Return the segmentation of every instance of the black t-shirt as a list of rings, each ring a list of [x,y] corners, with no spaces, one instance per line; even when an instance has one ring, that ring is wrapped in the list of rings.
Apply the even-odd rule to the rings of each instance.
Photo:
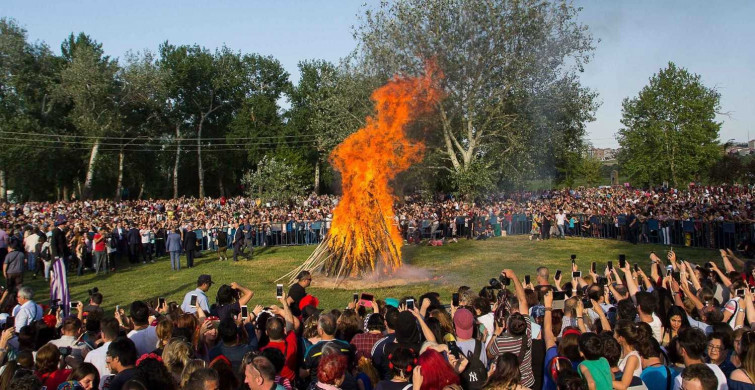
[[[224,231],[219,231],[217,234],[217,245],[222,248],[227,246],[227,233]]]
[[[377,383],[376,390],[409,390],[413,389],[412,384],[407,382],[395,382],[388,380],[382,380]]]
[[[124,384],[134,377],[136,373],[136,368],[129,368],[122,371],[113,377],[107,388],[111,390],[121,390]]]
[[[241,308],[239,302],[234,302],[234,303],[217,306],[213,308],[211,314],[215,315],[222,320],[226,318],[232,318],[233,315],[237,315],[241,312]]]
[[[291,287],[287,295],[292,298],[294,302],[290,306],[291,311],[294,316],[298,316],[301,315],[301,311],[299,307],[300,302],[306,295],[305,289],[298,283],[294,283]]]

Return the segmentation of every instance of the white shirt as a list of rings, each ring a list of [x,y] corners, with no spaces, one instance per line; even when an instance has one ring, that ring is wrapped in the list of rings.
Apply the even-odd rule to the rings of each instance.
[[[17,305],[13,310],[14,315],[15,319],[15,326],[17,331],[26,326],[31,324],[35,321],[42,319],[43,313],[42,308],[33,301],[30,300],[22,305]]]
[[[85,362],[93,364],[97,369],[99,373],[100,379],[100,383],[99,388],[104,388],[104,383],[107,376],[111,375],[111,373],[107,366],[106,359],[106,353],[109,346],[111,342],[109,341],[104,343],[98,348],[93,350],[87,354],[84,360]]]
[[[39,240],[39,236],[35,232],[24,238],[24,247],[27,253],[34,253],[36,249],[35,250],[36,246]]]
[[[566,217],[566,214],[562,213],[560,214],[556,214],[557,224],[558,225],[564,225]]]
[[[652,330],[654,338],[660,343],[662,339],[663,327],[661,320],[654,314],[652,314],[652,318],[653,320],[649,324]]]
[[[494,334],[494,314],[491,312],[478,317],[477,320],[484,326],[487,331],[487,336],[483,345],[487,346]]]
[[[712,369],[715,374],[718,381],[718,390],[728,390],[728,384],[727,379],[723,372],[717,365],[710,363],[706,363],[707,366]],[[682,383],[682,376],[678,375],[675,379],[673,390],[680,390]]]
[[[133,341],[136,347],[137,352],[138,356],[149,353],[155,350],[157,345],[158,338],[156,334],[156,328],[152,326],[148,326],[148,327],[141,330],[133,330],[127,334],[127,337]]]

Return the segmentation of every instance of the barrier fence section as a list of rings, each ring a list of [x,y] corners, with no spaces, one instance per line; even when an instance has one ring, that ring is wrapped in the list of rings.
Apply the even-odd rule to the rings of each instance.
[[[721,248],[733,248],[745,240],[755,242],[755,223],[742,222],[678,220],[638,219],[634,226],[628,227],[625,216],[612,217],[608,216],[572,214],[564,226],[564,234],[568,237],[576,237],[619,240],[642,243],[653,243],[674,246],[696,247],[716,249]],[[397,226],[407,243],[414,244],[424,240],[459,239],[483,239],[505,235],[532,235],[533,222],[531,215],[515,214],[500,218],[493,216],[459,217],[445,222],[429,220],[405,221]],[[327,234],[330,221],[299,221],[245,226],[245,245],[254,247],[273,246],[318,245]],[[216,238],[220,229],[199,229],[195,231],[202,250],[217,250]],[[538,238],[557,238],[560,234],[554,220],[548,229],[541,221]],[[232,249],[236,228],[224,229],[227,234],[227,248]]]

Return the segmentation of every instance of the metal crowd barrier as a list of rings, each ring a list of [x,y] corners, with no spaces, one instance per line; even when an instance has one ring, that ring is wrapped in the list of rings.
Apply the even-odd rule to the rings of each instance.
[[[566,236],[603,239],[612,239],[642,243],[653,243],[674,246],[696,247],[716,249],[737,247],[740,242],[745,241],[755,242],[755,224],[744,222],[669,220],[647,219],[643,221],[638,220],[636,227],[628,228],[625,216],[616,217],[578,214],[570,215],[564,230]],[[514,214],[501,219],[497,217],[458,217],[454,220],[445,222],[426,220],[422,220],[417,223],[405,223],[400,226],[402,235],[408,243],[415,243],[429,239],[473,238],[477,239],[504,235],[528,235],[532,234],[532,217],[524,214]],[[541,222],[540,237],[545,238],[554,237],[550,232],[546,232]],[[553,220],[550,225],[554,227],[557,223]]]

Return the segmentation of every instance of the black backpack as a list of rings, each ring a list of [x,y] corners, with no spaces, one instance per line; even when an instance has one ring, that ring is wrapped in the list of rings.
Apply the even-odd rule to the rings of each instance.
[[[461,384],[464,390],[477,390],[482,389],[487,380],[487,369],[479,357],[482,351],[482,343],[478,340],[475,339],[475,344],[474,351],[467,352],[468,363],[464,371],[460,374]]]

